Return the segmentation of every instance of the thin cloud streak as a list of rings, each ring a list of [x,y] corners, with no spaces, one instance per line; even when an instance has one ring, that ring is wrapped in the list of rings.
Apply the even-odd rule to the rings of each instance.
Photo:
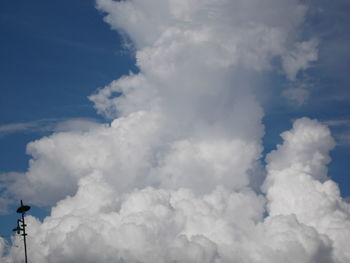
[[[333,120],[326,120],[321,122],[333,129],[333,135],[337,141],[337,145],[343,147],[350,147],[350,120],[348,119],[337,119]]]
[[[68,130],[86,130],[93,127],[100,125],[100,123],[97,119],[89,118],[60,118],[56,119],[53,118],[49,119],[44,119],[32,121],[24,122],[18,122],[0,125],[0,138],[13,134],[18,133],[35,133],[40,134],[45,133],[60,132]]]
[[[335,120],[330,120],[322,121],[323,124],[330,126],[339,127],[337,126],[350,127],[350,120],[346,119],[337,119]]]

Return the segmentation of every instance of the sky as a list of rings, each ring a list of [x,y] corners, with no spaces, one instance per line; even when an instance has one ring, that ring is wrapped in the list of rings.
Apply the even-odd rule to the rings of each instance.
[[[100,122],[105,120],[97,114],[87,96],[117,77],[127,73],[131,70],[137,70],[134,65],[135,59],[130,53],[124,51],[121,39],[117,33],[110,30],[108,25],[103,22],[102,15],[95,7],[94,1],[68,1],[50,2],[42,0],[28,1],[1,1],[0,6],[1,19],[0,28],[2,36],[1,47],[0,76],[1,82],[0,113],[0,139],[1,143],[0,168],[1,173],[26,171],[30,157],[26,152],[26,145],[30,142],[69,126],[74,121],[80,121],[83,126],[85,121]],[[0,234],[8,237],[18,216],[13,213],[17,208],[20,200],[16,200],[9,211],[1,216],[2,228]],[[48,208],[35,208],[30,212],[41,218],[47,214]]]
[[[22,240],[11,233],[18,216],[14,212],[21,199],[32,207],[27,218],[28,226],[29,259],[38,262],[280,262],[298,256],[298,262],[349,263],[350,255],[347,243],[350,236],[349,174],[350,130],[350,77],[347,73],[350,66],[348,1],[248,0],[181,0],[75,1],[13,0],[0,2],[0,30],[2,37],[0,53],[0,78],[1,84],[0,109],[0,213],[0,258],[5,263],[21,262],[23,254]]]

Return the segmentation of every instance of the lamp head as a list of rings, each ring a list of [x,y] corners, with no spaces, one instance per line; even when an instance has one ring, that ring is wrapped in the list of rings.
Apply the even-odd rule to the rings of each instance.
[[[17,210],[16,212],[19,213],[24,213],[28,211],[29,209],[30,211],[30,206],[25,205],[21,205]]]

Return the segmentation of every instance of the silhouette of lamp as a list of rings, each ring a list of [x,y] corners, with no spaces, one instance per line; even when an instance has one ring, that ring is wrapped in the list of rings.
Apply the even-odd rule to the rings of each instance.
[[[15,211],[20,214],[21,214],[22,219],[18,219],[17,222],[17,227],[12,230],[18,233],[16,234],[20,234],[25,238],[23,239],[24,243],[25,261],[25,263],[27,263],[27,254],[26,239],[27,233],[26,235],[25,228],[26,226],[24,218],[25,213],[30,210],[30,206],[24,205],[23,206],[23,202],[21,199],[21,206]],[[22,235],[21,233],[22,231]]]

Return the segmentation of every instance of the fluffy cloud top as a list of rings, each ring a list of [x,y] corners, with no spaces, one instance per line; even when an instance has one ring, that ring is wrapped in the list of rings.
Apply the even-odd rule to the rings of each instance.
[[[106,13],[105,20],[113,28],[126,34],[135,47],[139,73],[122,77],[90,96],[98,112],[111,119],[110,124],[92,126],[84,130],[64,130],[28,144],[27,151],[32,157],[26,174],[6,174],[1,176],[6,180],[5,198],[22,198],[33,204],[52,206],[51,214],[41,222],[32,216],[27,216],[29,251],[29,258],[37,263],[122,262],[232,262],[249,263],[253,262],[346,263],[350,258],[346,243],[350,236],[350,208],[341,198],[336,184],[327,177],[327,165],[330,160],[329,152],[335,145],[327,127],[307,118],[296,120],[291,130],[282,134],[284,142],[268,155],[266,168],[262,163],[263,112],[257,94],[270,90],[260,81],[266,72],[281,71],[289,81],[296,81],[299,72],[308,68],[311,62],[317,59],[317,41],[313,39],[301,39],[299,30],[308,8],[298,0],[215,0],[135,0],[125,1],[97,0],[97,7]],[[22,246],[18,237],[13,237],[13,246],[4,254],[4,241],[0,239],[1,262],[12,263],[20,261]]]

